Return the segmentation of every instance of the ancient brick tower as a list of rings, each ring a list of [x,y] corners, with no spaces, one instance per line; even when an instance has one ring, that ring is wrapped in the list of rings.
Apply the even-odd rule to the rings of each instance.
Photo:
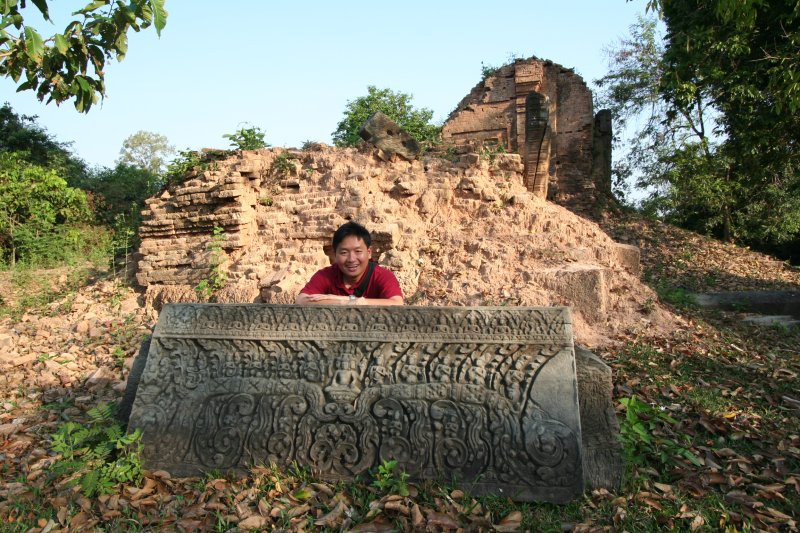
[[[610,196],[610,175],[611,139],[610,118],[607,110],[594,115],[592,94],[581,77],[571,70],[554,63],[533,57],[504,66],[478,84],[460,103],[444,124],[442,138],[456,145],[471,144],[502,145],[505,149],[519,153],[523,158],[525,169],[525,186],[534,194],[566,206],[573,210],[588,212]]]

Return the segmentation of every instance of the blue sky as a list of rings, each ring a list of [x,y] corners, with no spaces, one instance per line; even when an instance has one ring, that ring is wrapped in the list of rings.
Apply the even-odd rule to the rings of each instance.
[[[177,149],[228,148],[229,141],[221,137],[247,123],[265,130],[267,143],[277,146],[299,146],[306,140],[329,142],[348,100],[364,95],[368,84],[414,94],[413,105],[433,109],[434,119],[441,122],[481,78],[481,63],[499,67],[511,57],[539,56],[576,70],[588,82],[602,76],[608,67],[604,49],[625,35],[638,14],[644,14],[645,0],[571,0],[492,3],[485,1],[326,2],[311,0],[305,2],[165,0],[170,16],[159,40],[153,28],[131,35],[127,58],[106,68],[107,98],[86,115],[78,113],[71,103],[45,105],[31,92],[16,93],[14,81],[0,78],[0,101],[9,102],[16,112],[31,115],[60,141],[73,142],[74,152],[92,165],[113,165],[124,139],[140,129],[164,134]],[[82,7],[86,1],[50,0],[56,26],[42,23],[35,27],[48,36],[65,25],[69,11]]]

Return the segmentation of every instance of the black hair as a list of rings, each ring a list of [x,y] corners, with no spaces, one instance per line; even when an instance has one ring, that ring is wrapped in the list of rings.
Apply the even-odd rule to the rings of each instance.
[[[354,236],[360,238],[364,242],[367,247],[371,247],[371,236],[368,230],[363,225],[350,221],[339,227],[333,234],[332,243],[333,251],[335,252],[339,244],[348,236]]]

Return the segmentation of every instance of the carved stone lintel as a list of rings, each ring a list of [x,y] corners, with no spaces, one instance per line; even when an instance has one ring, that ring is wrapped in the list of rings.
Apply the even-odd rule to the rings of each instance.
[[[348,479],[371,472],[384,460],[395,459],[413,480],[430,479],[456,480],[474,493],[499,493],[523,501],[565,502],[582,493],[581,428],[569,308],[445,307],[359,307],[167,304],[159,317],[128,425],[144,431],[144,459],[148,468],[169,470],[173,475],[193,475],[210,470],[244,470],[251,465],[273,461],[284,466],[295,461],[309,466],[327,480]]]

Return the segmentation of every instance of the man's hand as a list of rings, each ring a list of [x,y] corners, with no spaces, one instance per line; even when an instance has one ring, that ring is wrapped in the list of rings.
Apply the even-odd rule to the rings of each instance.
[[[350,300],[348,296],[335,295],[331,294],[308,294],[300,293],[296,298],[296,304],[325,305],[346,305],[350,303]]]

